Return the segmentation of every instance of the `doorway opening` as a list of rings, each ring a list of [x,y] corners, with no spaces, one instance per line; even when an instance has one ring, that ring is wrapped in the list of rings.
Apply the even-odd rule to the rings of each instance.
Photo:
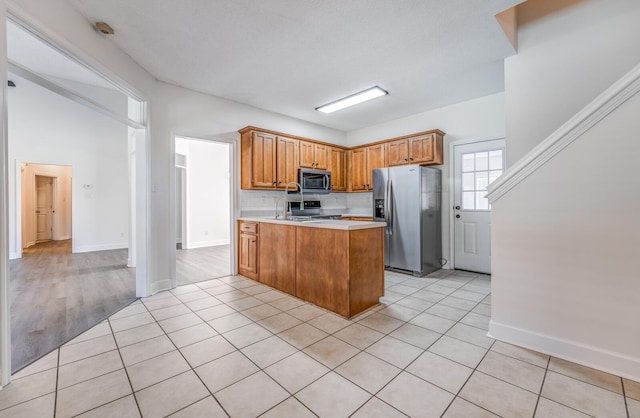
[[[176,278],[177,285],[197,282],[231,275],[231,204],[230,200],[231,184],[230,168],[231,152],[231,144],[222,142],[183,137],[175,137],[175,212]]]
[[[21,238],[21,245],[17,245],[21,253],[34,246],[54,241],[68,241],[63,245],[57,245],[58,251],[63,250],[71,252],[71,240],[72,234],[71,227],[72,189],[71,185],[72,175],[72,166],[28,163],[20,163],[20,175],[21,183],[20,194],[15,198],[21,202],[21,230],[15,234]]]
[[[95,325],[140,296],[148,296],[154,287],[147,279],[147,119],[145,102],[130,89],[113,82],[25,25],[10,17],[7,21],[8,77],[13,82],[8,92],[7,155],[5,162],[11,168],[5,184],[8,188],[9,254],[0,255],[10,268],[1,281],[0,350],[1,385],[9,383],[10,375]],[[68,167],[68,175],[47,172],[43,166]],[[40,166],[39,171],[24,175],[32,166]],[[61,192],[67,189],[69,198],[59,198]],[[31,209],[23,201],[23,197],[31,200]]]

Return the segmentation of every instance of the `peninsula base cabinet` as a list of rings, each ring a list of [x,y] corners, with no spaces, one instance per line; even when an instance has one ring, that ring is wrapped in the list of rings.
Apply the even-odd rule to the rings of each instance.
[[[383,228],[344,231],[328,229],[298,227],[296,233],[296,280],[296,296],[304,300],[348,318],[378,304],[384,289],[384,276]]]
[[[249,222],[239,221],[240,226],[239,253],[239,273],[259,282],[348,318],[352,317],[378,304],[380,299],[384,294],[384,227],[349,230],[291,225],[264,222],[253,223],[260,236],[253,235],[257,244],[254,250],[250,232],[243,232],[243,225]],[[256,256],[255,273],[249,267],[253,261],[248,259]]]
[[[296,247],[296,227],[288,225],[281,225],[266,223],[260,223],[260,230],[259,261],[259,275],[257,280],[261,283],[292,295],[296,295],[296,287],[295,252],[288,250]]]

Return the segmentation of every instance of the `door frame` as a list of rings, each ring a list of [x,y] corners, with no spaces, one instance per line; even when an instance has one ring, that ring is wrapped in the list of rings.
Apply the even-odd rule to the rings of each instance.
[[[176,242],[176,215],[175,211],[176,197],[176,164],[175,157],[176,153],[175,146],[177,137],[193,140],[200,141],[223,143],[229,145],[229,167],[230,171],[229,186],[229,211],[230,217],[229,221],[230,235],[230,275],[237,275],[237,247],[238,239],[237,228],[235,227],[236,221],[239,216],[238,209],[238,194],[236,191],[240,183],[239,175],[240,171],[240,135],[238,132],[235,139],[229,139],[204,135],[182,134],[171,132],[170,148],[169,152],[170,158],[169,170],[170,182],[170,203],[169,213],[171,237],[170,278],[172,287],[176,286],[177,280],[176,259],[177,255]],[[183,177],[187,179],[188,174]]]
[[[449,143],[448,160],[449,158],[449,205],[448,209],[449,215],[449,248],[450,268],[455,270],[455,211],[453,210],[455,205],[455,177],[456,171],[454,153],[456,146],[468,145],[473,144],[497,140],[507,140],[503,135],[498,137],[478,138],[457,140]]]

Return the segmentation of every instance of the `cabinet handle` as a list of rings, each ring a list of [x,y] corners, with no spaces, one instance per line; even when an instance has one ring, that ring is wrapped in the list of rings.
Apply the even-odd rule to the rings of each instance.
[[[273,184],[276,184],[276,181],[273,181]]]
[[[404,158],[404,161],[408,161],[408,159],[406,158]]]
[[[410,157],[410,161],[413,161],[415,159],[411,158]]]

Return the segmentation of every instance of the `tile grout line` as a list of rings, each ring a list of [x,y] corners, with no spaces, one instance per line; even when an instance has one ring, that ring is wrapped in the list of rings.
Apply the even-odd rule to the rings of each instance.
[[[111,326],[111,322],[108,318],[109,329],[110,328],[118,354],[131,389],[131,394],[133,398],[140,416],[143,416],[141,409],[134,391],[128,371],[118,345],[115,335]],[[147,311],[148,313],[148,310],[144,304],[142,304]]]
[[[53,417],[56,417],[57,408],[58,396],[58,382],[60,370],[60,362],[61,348],[60,346],[57,350],[58,352],[56,358],[57,356],[56,365],[56,380],[54,400]]]

